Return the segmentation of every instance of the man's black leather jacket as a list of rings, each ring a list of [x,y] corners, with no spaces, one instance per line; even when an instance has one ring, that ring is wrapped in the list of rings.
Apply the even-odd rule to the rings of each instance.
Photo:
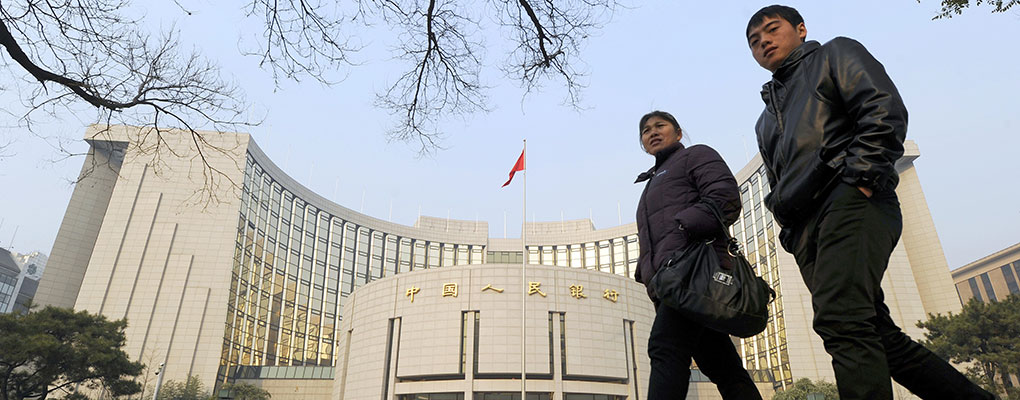
[[[895,189],[899,179],[894,164],[902,156],[907,124],[907,112],[898,92],[882,65],[858,42],[850,38],[838,37],[822,45],[815,41],[807,41],[794,50],[773,75],[773,79],[764,85],[761,94],[766,106],[756,125],[758,144],[770,180],[771,190],[764,201],[782,226],[798,222],[840,179],[851,185],[869,188],[877,192]]]

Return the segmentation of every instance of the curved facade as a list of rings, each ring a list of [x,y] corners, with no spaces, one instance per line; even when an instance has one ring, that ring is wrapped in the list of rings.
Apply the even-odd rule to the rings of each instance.
[[[590,270],[528,265],[526,281],[522,281],[521,264],[484,264],[417,271],[367,284],[349,296],[344,310],[334,396],[343,399],[389,398],[417,399],[433,397],[468,399],[495,399],[520,393],[522,297],[526,295],[527,323],[526,349],[529,398],[578,400],[594,398],[615,400],[643,398],[649,370],[645,347],[654,312],[641,284],[627,278]]]
[[[186,131],[171,135],[140,128],[91,126],[85,136],[91,147],[56,239],[35,301],[128,319],[126,352],[149,366],[166,362],[165,377],[178,381],[195,374],[210,386],[241,380],[264,386],[277,398],[362,398],[352,390],[387,384],[386,399],[415,394],[434,400],[480,395],[482,400],[521,389],[512,385],[513,363],[498,360],[515,350],[510,326],[517,299],[481,304],[476,273],[511,293],[523,283],[495,272],[515,270],[523,261],[533,265],[553,297],[529,302],[529,344],[529,367],[541,394],[641,398],[651,304],[632,278],[639,251],[635,223],[598,230],[587,220],[526,223],[527,240],[488,238],[488,223],[422,217],[411,227],[377,219],[344,208],[305,188],[279,169],[246,134],[204,132],[206,141],[219,149],[199,158]],[[764,333],[740,342],[741,355],[756,381],[780,390],[798,378],[832,379],[830,360],[810,326],[810,303],[791,255],[776,246],[778,230],[762,203],[769,188],[757,158],[735,175],[741,186],[744,216],[731,228],[758,272],[776,288],[780,297],[771,306],[772,319]],[[900,196],[904,214],[904,236],[893,255],[883,288],[896,320],[913,337],[922,335],[913,323],[929,312],[943,312],[960,308],[911,161],[919,155],[915,144],[907,142],[908,155],[901,162]],[[466,297],[425,299],[430,286],[449,277],[458,277]],[[617,284],[625,309],[594,291],[582,299],[570,297],[570,280],[590,291]],[[715,398],[714,387],[695,369],[691,398]],[[359,338],[355,332],[424,324],[387,341],[382,334]],[[414,305],[396,288],[409,284],[423,291]],[[359,359],[366,369],[351,368],[358,356],[391,355],[394,359]],[[434,350],[444,363],[431,368],[424,349]],[[605,359],[573,358],[605,347]],[[386,319],[358,319],[365,309]],[[402,344],[404,353],[387,353],[386,346]],[[423,321],[421,316],[443,310],[436,321]],[[223,174],[203,174],[210,166]],[[419,305],[439,300],[435,309]],[[428,339],[443,345],[430,349]]]
[[[220,378],[267,376],[261,369],[243,368],[269,366],[334,366],[337,353],[335,331],[340,321],[340,312],[347,297],[355,288],[378,279],[418,270],[490,262],[521,262],[522,248],[520,240],[489,239],[487,223],[454,221],[423,217],[411,228],[359,214],[329,201],[303,187],[280,170],[250,141],[245,165],[227,306],[228,319],[224,334]],[[529,223],[528,259],[531,263],[590,269],[631,277],[639,253],[634,225],[596,232],[587,220],[555,223]],[[276,375],[289,373],[277,368],[264,370]]]

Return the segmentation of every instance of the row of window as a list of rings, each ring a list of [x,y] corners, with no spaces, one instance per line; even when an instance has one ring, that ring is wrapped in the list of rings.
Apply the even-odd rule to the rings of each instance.
[[[731,227],[731,234],[742,244],[745,255],[757,274],[767,281],[777,293],[777,298],[769,305],[770,319],[765,331],[751,338],[741,339],[740,350],[745,362],[745,369],[757,371],[768,371],[772,382],[784,387],[793,383],[788,352],[781,286],[779,276],[776,243],[776,231],[772,215],[764,205],[764,198],[770,190],[765,171],[763,166],[740,186],[742,209],[741,217]]]
[[[399,400],[464,400],[464,393],[456,392],[458,393],[433,393],[405,394],[397,396]],[[474,400],[521,400],[521,392],[473,392],[471,398]],[[626,400],[627,396],[600,394],[566,393],[561,397],[565,400]],[[544,393],[528,392],[526,395],[526,400],[552,400],[553,396],[552,393]]]
[[[639,254],[639,247],[637,234],[627,236],[590,242],[575,244],[528,246],[528,263],[532,264],[590,269],[629,277],[633,278],[636,271]]]
[[[980,301],[985,301],[985,297],[979,289],[978,280],[980,280],[983,289],[988,301],[999,301],[999,294],[1003,297],[1013,294],[1020,293],[1020,286],[1018,286],[1018,278],[1020,278],[1020,260],[1004,265],[994,270],[988,271],[977,276],[969,278],[967,281],[973,297]],[[996,293],[992,280],[994,278],[989,274],[1001,274],[1008,293]]]
[[[14,289],[17,283],[17,277],[0,273],[0,313],[7,309],[14,296]]]
[[[249,158],[242,190],[242,203],[228,309],[233,315],[226,321],[222,365],[333,365],[335,353],[334,330],[339,323],[341,302],[355,287],[381,277],[415,269],[482,262],[482,246],[446,244],[407,238],[381,232],[336,217],[306,203],[282,187]]]
[[[334,332],[340,321],[343,301],[355,288],[376,279],[420,269],[487,262],[522,263],[522,252],[485,252],[484,246],[435,242],[383,232],[334,216],[297,197],[270,176],[249,155],[242,187],[242,197],[228,305],[229,316],[225,322],[221,363],[223,367],[244,366],[334,366],[336,343]],[[586,243],[528,247],[529,263],[585,268],[632,276],[638,255],[637,235]]]
[[[335,374],[334,367],[312,366],[246,366],[224,367],[220,366],[220,374],[236,379],[333,379]]]

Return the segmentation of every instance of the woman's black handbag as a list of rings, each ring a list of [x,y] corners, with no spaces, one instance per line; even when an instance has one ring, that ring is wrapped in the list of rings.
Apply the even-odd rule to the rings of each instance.
[[[675,252],[650,280],[652,290],[661,302],[679,311],[687,317],[711,329],[742,338],[753,336],[765,330],[768,319],[768,304],[775,299],[776,294],[766,281],[755,274],[741,251],[737,242],[728,232],[716,207],[705,201],[722,227],[728,239],[728,256],[732,257],[732,269],[725,269],[721,267],[718,253],[714,249],[710,241],[693,241],[685,248]]]

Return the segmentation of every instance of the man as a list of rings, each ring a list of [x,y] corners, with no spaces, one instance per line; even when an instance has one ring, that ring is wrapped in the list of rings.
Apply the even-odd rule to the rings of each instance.
[[[782,227],[780,243],[794,255],[813,300],[814,327],[831,357],[841,400],[893,398],[890,377],[924,399],[994,399],[992,395],[981,389],[948,364],[905,335],[890,318],[880,285],[891,253],[901,233],[902,219],[895,190],[899,179],[894,164],[902,155],[908,114],[895,87],[882,66],[859,42],[841,36],[821,46],[817,41],[805,41],[807,31],[801,15],[793,8],[776,5],[760,9],[749,21],[745,35],[755,60],[774,75],[761,92],[766,106],[756,125],[758,142],[772,189],[764,201]]]

